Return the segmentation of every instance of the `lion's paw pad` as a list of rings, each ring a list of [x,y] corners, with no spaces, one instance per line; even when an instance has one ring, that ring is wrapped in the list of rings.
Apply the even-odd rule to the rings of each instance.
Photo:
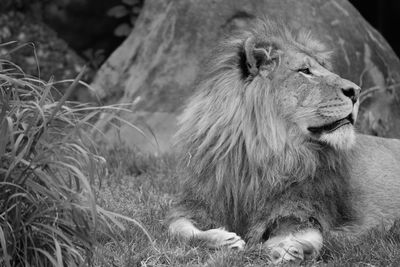
[[[206,231],[202,233],[201,238],[201,239],[205,241],[206,245],[211,248],[216,248],[225,247],[233,249],[242,250],[243,250],[245,245],[245,241],[239,236],[235,233],[226,231],[224,228],[220,228],[216,229],[211,229]]]
[[[304,253],[302,248],[300,244],[298,243],[287,242],[283,242],[278,245],[278,246],[270,248],[269,249],[270,254],[272,263],[275,264],[286,262],[300,262],[304,260]]]
[[[314,258],[318,255],[320,250],[322,246],[322,236],[318,231],[310,230],[286,236],[280,236],[274,237],[265,242],[264,246],[267,250],[271,256],[271,260],[273,264],[277,264],[287,262],[300,262],[306,259],[310,259]]]

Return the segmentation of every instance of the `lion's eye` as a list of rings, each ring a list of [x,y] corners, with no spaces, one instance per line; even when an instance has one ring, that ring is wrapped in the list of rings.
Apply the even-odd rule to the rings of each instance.
[[[311,75],[312,74],[309,68],[302,68],[297,71],[307,75]]]

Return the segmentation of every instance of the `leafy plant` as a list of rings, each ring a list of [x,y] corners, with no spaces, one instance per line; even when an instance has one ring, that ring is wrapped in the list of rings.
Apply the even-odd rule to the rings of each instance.
[[[90,264],[93,249],[97,243],[96,236],[105,235],[116,238],[115,228],[124,230],[123,226],[116,218],[122,218],[132,222],[139,226],[151,241],[151,238],[145,229],[135,220],[105,210],[97,206],[91,184],[105,173],[104,158],[97,154],[97,145],[92,139],[92,132],[96,131],[91,122],[101,113],[119,111],[123,108],[114,106],[93,107],[83,104],[65,101],[78,83],[83,72],[74,80],[61,99],[56,102],[51,93],[55,90],[53,81],[46,82],[25,75],[19,67],[5,59],[0,59],[0,232],[0,266],[80,266],[85,263]]]
[[[119,19],[125,19],[126,22],[119,24],[114,30],[114,35],[121,37],[128,36],[130,33],[140,12],[143,5],[143,0],[121,0],[121,4],[115,6],[108,10],[107,15]]]

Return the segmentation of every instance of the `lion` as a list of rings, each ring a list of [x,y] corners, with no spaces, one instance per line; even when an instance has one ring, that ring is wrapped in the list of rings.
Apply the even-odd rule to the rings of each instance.
[[[179,120],[179,129],[176,136],[182,152],[182,175],[184,179],[179,200],[173,208],[169,217],[169,233],[185,240],[202,240],[207,246],[214,248],[225,247],[239,250],[261,243],[273,263],[311,259],[319,256],[326,234],[335,234],[355,238],[378,226],[389,227],[395,219],[400,217],[400,141],[357,134],[354,125],[358,113],[360,86],[333,73],[331,60],[332,52],[320,41],[307,32],[301,30],[296,33],[281,24],[261,19],[252,27],[222,42],[205,66],[197,84],[196,93],[188,102]]]

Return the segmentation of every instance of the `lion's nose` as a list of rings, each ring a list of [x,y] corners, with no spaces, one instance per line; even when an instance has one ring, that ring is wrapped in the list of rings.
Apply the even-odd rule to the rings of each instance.
[[[361,89],[357,86],[347,86],[343,88],[342,89],[343,94],[351,100],[354,105],[357,101],[360,94]]]

